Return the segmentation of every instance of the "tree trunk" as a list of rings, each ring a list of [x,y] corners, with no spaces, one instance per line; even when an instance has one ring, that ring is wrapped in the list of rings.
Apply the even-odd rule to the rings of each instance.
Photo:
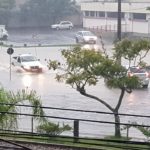
[[[119,137],[121,137],[120,124],[120,118],[118,114],[119,113],[114,113],[115,121],[115,137],[121,138]]]

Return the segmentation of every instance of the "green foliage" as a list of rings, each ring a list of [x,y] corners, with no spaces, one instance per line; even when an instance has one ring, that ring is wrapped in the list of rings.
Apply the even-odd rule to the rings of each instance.
[[[21,8],[21,19],[26,21],[30,21],[33,20],[37,22],[44,21],[48,21],[54,23],[59,20],[59,21],[65,16],[70,15],[76,12],[76,7],[75,2],[74,2],[70,0],[28,0]]]
[[[60,127],[59,123],[57,124],[47,121],[43,123],[37,127],[37,132],[43,134],[55,135],[59,135],[63,132],[66,131],[70,131],[72,128],[68,125],[63,124],[63,125],[64,126]]]
[[[128,66],[130,66],[131,60],[135,62],[138,58],[139,56],[139,62],[137,63],[143,63],[142,60],[147,54],[149,52],[150,44],[149,46],[149,41],[145,40],[137,40],[133,41],[126,39],[124,39],[116,44],[114,50],[115,50],[114,57],[113,59],[109,58],[108,56],[103,53],[88,49],[82,49],[82,48],[78,46],[68,50],[64,50],[62,51],[62,55],[65,61],[64,64],[62,64],[56,61],[51,61],[48,63],[49,69],[60,69],[64,72],[60,72],[62,73],[56,75],[57,82],[58,81],[64,81],[68,84],[70,85],[78,91],[82,95],[95,100],[101,103],[107,107],[108,109],[114,113],[115,120],[118,124],[115,124],[115,136],[117,137],[121,137],[120,128],[120,124],[119,126],[120,121],[118,113],[120,107],[122,103],[125,92],[131,93],[133,89],[137,88],[137,87],[141,86],[141,82],[138,77],[134,76],[130,77],[127,75],[128,69],[127,69],[119,63],[117,62],[118,58],[124,58],[128,60]],[[96,86],[99,81],[100,78],[104,78],[104,80],[107,86],[111,88],[116,88],[120,89],[120,95],[117,102],[116,106],[114,108],[104,100],[96,96],[89,93],[87,93],[86,88],[89,86]],[[55,63],[50,63],[53,62]]]
[[[131,61],[134,61],[134,65],[138,65],[146,55],[149,51],[150,47],[150,41],[145,39],[129,40],[131,39],[124,39],[121,41],[116,43],[115,46],[114,51],[115,49],[114,56],[116,58],[121,57],[127,59],[131,64]]]
[[[15,7],[15,0],[1,0],[0,3],[0,9],[4,9],[9,10]]]
[[[0,0],[0,23],[1,21],[0,25],[1,24],[7,25],[8,22],[11,17],[11,12],[13,11],[11,11],[15,6],[15,0]]]
[[[26,101],[29,101],[32,106],[36,106],[32,108],[32,114],[37,115],[39,116],[34,118],[37,119],[40,121],[45,121],[45,118],[43,118],[39,117],[44,115],[44,112],[41,107],[42,107],[42,105],[40,101],[40,99],[37,95],[35,91],[20,90],[15,93],[11,91],[8,91],[3,88],[0,88],[0,101],[1,105],[0,106],[0,110],[2,113],[0,115],[0,128],[7,129],[13,129],[17,128],[17,115],[9,114],[7,112],[11,113],[15,113],[18,112],[17,107],[14,105],[22,103]],[[12,105],[9,105],[10,104]]]
[[[136,122],[130,122],[129,121],[130,125],[127,125],[122,128],[122,130],[124,130],[128,128],[128,129],[132,127],[138,129],[145,137],[146,135],[147,140],[148,139],[150,138],[150,127],[144,127],[144,124],[140,125]]]
[[[65,80],[67,84],[69,84],[74,87],[78,89],[84,87],[82,86],[91,85],[95,85],[98,83],[99,79],[103,77],[105,80],[108,86],[112,88],[126,88],[133,89],[139,86],[140,82],[137,77],[133,76],[134,77],[128,77],[127,74],[127,69],[120,65],[116,63],[117,62],[105,56],[100,52],[98,52],[90,50],[84,50],[79,47],[75,47],[71,50],[63,50],[61,55],[65,58],[67,66],[65,68],[65,75],[64,73],[56,76],[57,80],[61,81]],[[48,64],[49,69],[59,69],[57,68],[61,65],[59,62],[55,61],[49,61]]]

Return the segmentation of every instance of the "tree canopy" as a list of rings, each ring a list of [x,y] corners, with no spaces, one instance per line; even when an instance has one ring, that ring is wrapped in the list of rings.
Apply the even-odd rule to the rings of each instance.
[[[1,0],[0,3],[0,21],[1,23],[0,24],[8,25],[7,24],[11,16],[11,11],[15,6],[15,0]]]
[[[22,20],[29,20],[34,19],[36,21],[48,21],[49,19],[49,23],[52,19],[52,23],[55,23],[56,21],[61,19],[62,17],[75,13],[77,9],[76,8],[75,1],[69,0],[30,0],[24,4],[21,8],[21,16]]]

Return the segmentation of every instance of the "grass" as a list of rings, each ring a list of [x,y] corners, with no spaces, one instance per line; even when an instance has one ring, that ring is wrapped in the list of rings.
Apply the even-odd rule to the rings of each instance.
[[[59,136],[53,137],[43,136],[33,135],[35,136],[24,134],[19,134],[1,133],[0,136],[4,138],[3,139],[19,141],[34,143],[47,144],[59,145],[68,146],[78,147],[82,148],[86,148],[94,150],[98,149],[109,150],[121,150],[125,149],[132,150],[146,150],[150,149],[150,145],[146,143],[140,143],[138,142],[136,143],[128,141],[127,139],[123,137],[124,138],[119,139],[112,136],[104,138],[105,139],[99,139],[81,138],[75,142],[73,137],[64,137],[66,136],[58,137]]]

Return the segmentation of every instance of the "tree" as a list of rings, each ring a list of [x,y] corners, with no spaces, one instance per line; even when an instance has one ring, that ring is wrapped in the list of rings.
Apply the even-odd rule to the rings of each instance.
[[[15,93],[11,91],[8,91],[3,88],[0,88],[0,104],[1,102],[0,109],[1,113],[0,114],[0,127],[3,129],[16,129],[17,127],[17,115],[13,114],[9,114],[12,113],[17,113],[17,109],[16,105],[24,102],[27,101],[33,106],[32,109],[32,114],[36,116],[34,118],[39,120],[41,122],[42,120],[42,122],[46,120],[45,118],[39,116],[44,116],[44,112],[42,108],[42,105],[40,101],[40,97],[38,96],[37,95],[35,91],[20,90]]]
[[[62,52],[62,56],[63,56],[65,60],[64,64],[60,63],[55,60],[48,60],[48,65],[49,69],[54,69],[59,68],[64,71],[62,74],[57,74],[56,77],[57,81],[65,81],[67,85],[68,84],[72,86],[74,88],[82,95],[86,97],[88,97],[99,102],[104,105],[112,112],[113,112],[115,120],[115,136],[117,137],[121,137],[120,126],[120,124],[119,109],[122,103],[125,92],[130,93],[132,92],[132,90],[140,86],[141,84],[138,78],[134,76],[130,77],[127,76],[127,69],[123,66],[122,65],[117,63],[117,59],[116,56],[120,55],[120,59],[122,57],[128,60],[128,65],[130,65],[131,61],[136,60],[139,55],[140,57],[139,61],[137,61],[137,66],[141,61],[141,59],[144,58],[149,50],[150,46],[149,41],[145,40],[141,40],[133,41],[125,39],[121,41],[116,44],[114,50],[115,50],[113,58],[109,57],[106,54],[106,50],[103,54],[103,52],[97,52],[93,50],[82,49],[81,47],[74,47],[73,49],[69,50],[63,50]],[[114,108],[108,103],[104,100],[92,94],[88,93],[87,94],[86,87],[89,86],[96,86],[99,81],[99,79],[103,77],[107,86],[111,88],[116,88],[120,89],[120,94],[118,99],[116,100],[117,102],[116,106]],[[146,54],[142,57],[142,52],[146,52]]]
[[[60,20],[62,17],[73,14],[74,13],[77,11],[75,3],[75,1],[67,0],[30,0],[24,4],[21,8],[21,19],[26,21],[30,20],[28,21],[34,20],[36,22],[40,22],[42,21],[54,23],[58,20]]]
[[[15,0],[1,0],[0,3],[0,12],[1,16],[0,14],[0,20],[1,24],[7,25],[9,20],[11,16],[12,9],[15,7]]]

